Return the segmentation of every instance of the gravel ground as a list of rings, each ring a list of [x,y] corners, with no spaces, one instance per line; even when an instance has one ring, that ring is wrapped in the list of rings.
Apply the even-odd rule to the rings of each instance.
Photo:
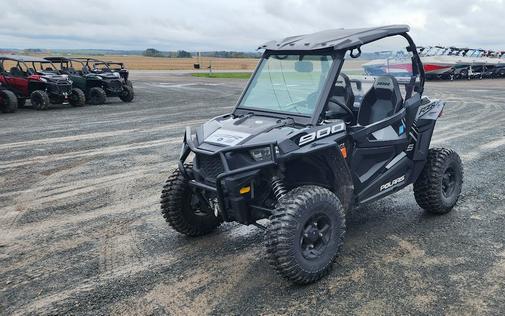
[[[197,78],[165,72],[134,72],[132,76],[136,91],[136,101],[128,105],[112,98],[106,105],[75,108],[64,106],[41,112],[25,108],[12,115],[0,115],[0,314],[285,314],[501,314],[505,308],[505,205],[504,201],[505,97],[505,80],[428,83],[425,94],[449,101],[437,126],[432,145],[450,147],[460,152],[465,168],[465,181],[461,199],[453,212],[443,216],[428,216],[416,204],[410,187],[383,200],[352,211],[348,216],[348,233],[343,251],[330,275],[318,283],[304,287],[292,285],[275,274],[265,260],[262,231],[254,227],[226,224],[209,236],[191,239],[177,234],[163,221],[159,211],[159,198],[162,185],[177,158],[184,125],[194,126],[211,117],[230,110],[246,81]]]

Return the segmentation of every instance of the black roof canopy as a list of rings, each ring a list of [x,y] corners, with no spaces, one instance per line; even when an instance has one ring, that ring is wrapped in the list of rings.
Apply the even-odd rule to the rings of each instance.
[[[67,62],[71,61],[71,59],[64,57],[55,56],[53,57],[45,57],[45,59],[50,61],[53,62],[59,63],[63,62]]]
[[[309,34],[288,37],[283,39],[268,42],[257,49],[274,50],[278,51],[283,50],[301,50],[306,51],[333,48],[334,50],[349,49],[389,36],[397,35],[408,32],[410,29],[408,25],[391,25],[371,28],[342,29],[332,29]]]

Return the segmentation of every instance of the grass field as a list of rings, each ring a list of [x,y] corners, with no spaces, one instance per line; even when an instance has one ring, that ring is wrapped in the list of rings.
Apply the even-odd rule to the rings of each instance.
[[[200,70],[207,70],[210,64],[213,70],[253,70],[256,66],[259,60],[252,58],[220,58],[214,57],[188,58],[166,58],[158,57],[132,56],[106,55],[108,56],[65,56],[68,57],[86,57],[95,58],[101,60],[124,62],[129,70],[190,70],[194,69],[194,64],[197,64],[200,60]],[[43,56],[37,54],[37,57],[47,57],[47,53]]]
[[[208,70],[210,64],[213,70],[220,72],[224,72],[227,70],[242,70],[247,71],[254,70],[260,59],[248,58],[219,58],[215,57],[187,58],[174,58],[152,57],[147,57],[138,55],[130,55],[126,56],[122,55],[90,56],[73,55],[68,57],[88,57],[102,60],[124,62],[129,70],[194,70],[194,64],[200,63],[200,71]],[[346,60],[344,68],[359,69],[364,61],[360,60]],[[51,55],[49,52],[45,54],[40,54],[34,55],[41,58]]]
[[[217,72],[219,73],[213,72],[212,74],[206,73],[194,73],[191,75],[195,77],[214,78],[223,78],[242,79],[249,79],[252,73],[250,72]]]

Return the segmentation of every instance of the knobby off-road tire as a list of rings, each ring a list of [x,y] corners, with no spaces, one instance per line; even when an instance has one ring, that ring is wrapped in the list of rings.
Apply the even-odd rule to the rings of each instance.
[[[16,111],[18,107],[18,101],[16,96],[12,91],[4,90],[0,90],[0,94],[2,99],[0,106],[0,108],[1,112],[6,113],[11,113],[16,112]]]
[[[88,92],[87,98],[86,99],[89,104],[94,105],[100,105],[105,103],[107,97],[106,93],[102,88],[98,87],[92,87]]]
[[[175,169],[169,177],[163,188],[161,198],[161,211],[163,216],[172,228],[178,232],[190,236],[200,236],[208,234],[217,228],[221,222],[220,218],[216,217],[210,208],[194,207],[199,203],[195,203],[195,199],[198,200],[188,183],[179,170]],[[186,168],[192,168],[189,164]]]
[[[80,107],[85,105],[86,98],[84,93],[81,89],[77,88],[72,88],[71,94],[69,97],[69,102],[72,106],[76,107]]]
[[[123,87],[123,91],[120,93],[119,98],[124,102],[131,102],[134,98],[134,91],[132,87],[125,85]]]
[[[345,231],[345,215],[344,210],[337,196],[327,189],[318,186],[309,185],[298,187],[290,191],[280,202],[275,212],[270,218],[270,223],[266,230],[265,243],[269,262],[278,273],[287,279],[298,284],[306,284],[314,282],[328,274],[332,267],[334,261],[343,246]]]
[[[37,110],[45,110],[49,107],[50,101],[48,94],[44,91],[40,90],[36,90],[31,93],[30,100],[33,108]]]
[[[443,148],[434,148],[429,150],[428,158],[425,166],[420,176],[414,184],[414,190],[415,198],[419,206],[430,213],[437,214],[445,214],[452,210],[456,203],[460,195],[463,181],[463,169],[461,159],[455,151]]]

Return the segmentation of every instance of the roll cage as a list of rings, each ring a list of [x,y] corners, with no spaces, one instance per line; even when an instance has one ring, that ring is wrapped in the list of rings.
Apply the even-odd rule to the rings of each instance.
[[[54,65],[51,61],[46,59],[28,56],[17,56],[0,56],[0,73],[9,73],[14,76],[21,76],[26,77],[37,73],[37,63],[39,66],[39,71],[51,71],[58,72]],[[10,68],[17,68],[16,74],[11,72],[15,69],[6,70],[4,66],[5,61],[11,61],[16,62],[16,66]],[[51,69],[43,69],[43,64],[49,64]],[[32,67],[29,67],[30,63]]]
[[[422,95],[425,82],[425,74],[418,50],[413,40],[408,33],[409,29],[408,25],[392,25],[383,27],[364,29],[341,29],[325,31],[312,34],[289,37],[278,41],[272,41],[260,46],[257,50],[264,50],[261,59],[238,100],[232,113],[238,116],[250,113],[281,118],[290,118],[298,125],[317,125],[323,117],[327,101],[341,71],[348,51],[351,58],[359,57],[361,53],[361,46],[389,37],[398,36],[405,38],[408,44],[406,48],[412,55],[412,76],[406,81],[398,81],[406,86],[407,98],[411,96],[414,91]],[[245,109],[239,107],[259,70],[261,64],[273,54],[278,55],[285,55],[292,54],[297,55],[326,54],[332,56],[333,62],[328,73],[327,79],[316,103],[316,108],[311,117],[304,115],[254,109]],[[415,82],[418,75],[420,82]]]

